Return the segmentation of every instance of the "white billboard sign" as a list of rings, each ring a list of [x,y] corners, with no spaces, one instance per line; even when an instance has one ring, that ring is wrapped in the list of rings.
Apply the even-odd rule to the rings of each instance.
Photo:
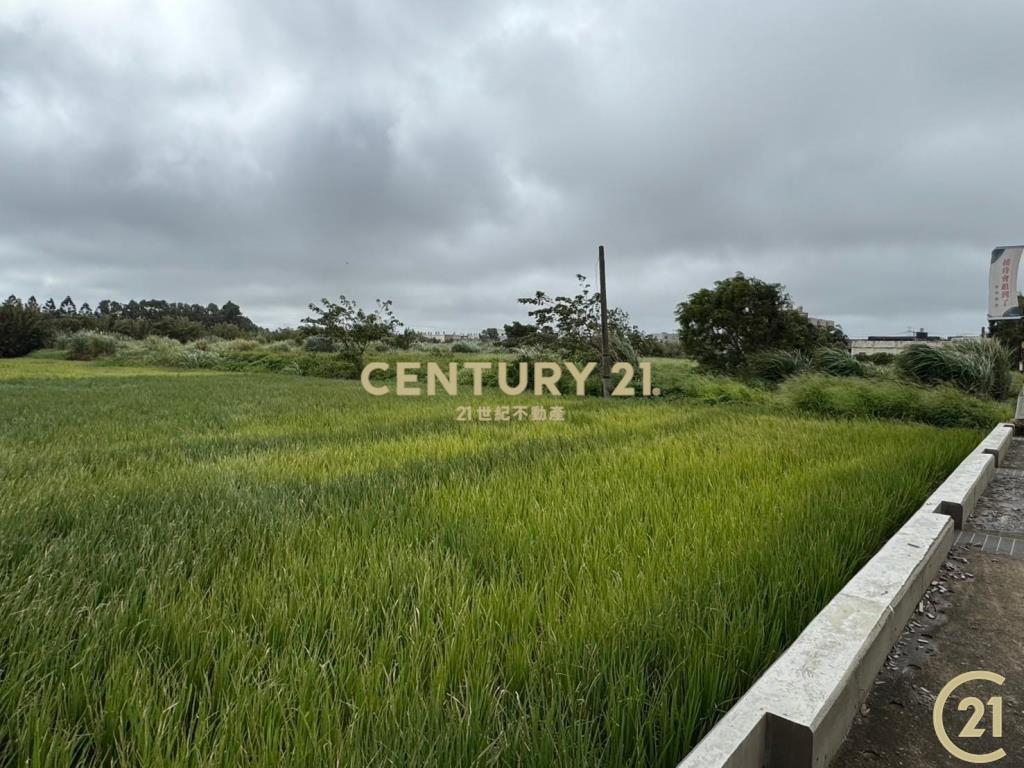
[[[1018,269],[1024,246],[996,248],[992,251],[989,282],[989,299],[988,320],[1021,319],[1022,313],[1018,300],[1018,291],[1017,287]]]

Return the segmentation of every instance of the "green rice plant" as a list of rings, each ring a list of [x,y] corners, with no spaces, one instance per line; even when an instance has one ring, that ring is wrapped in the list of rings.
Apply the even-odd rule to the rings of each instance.
[[[772,383],[777,383],[808,369],[811,362],[804,354],[796,350],[769,350],[753,354],[748,361],[748,369],[755,378]]]
[[[816,371],[832,376],[843,377],[864,377],[867,372],[866,366],[845,350],[832,347],[822,347],[815,350],[813,358],[813,366]]]
[[[1010,392],[1011,374],[1011,363],[1009,354],[998,340],[990,338],[957,340],[941,347],[935,347],[920,343],[908,345],[896,358],[897,370],[907,379],[924,384],[948,383],[966,392],[998,399],[1006,398]]]
[[[365,766],[369,765],[674,766],[975,444],[984,431],[767,413],[761,406],[708,407],[687,399],[508,398],[497,395],[426,398],[370,397],[351,381],[19,359],[0,364],[0,669],[0,765]],[[454,408],[518,404],[566,407],[566,422],[457,422]],[[665,370],[685,387],[711,385],[680,368]],[[834,386],[872,382],[821,378]]]

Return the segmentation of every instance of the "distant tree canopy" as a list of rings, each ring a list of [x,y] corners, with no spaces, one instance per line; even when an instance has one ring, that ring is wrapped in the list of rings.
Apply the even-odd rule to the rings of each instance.
[[[505,339],[504,344],[509,347],[518,347],[530,344],[538,331],[537,326],[533,324],[525,324],[515,320],[514,322],[504,325],[504,329]]]
[[[743,369],[752,354],[769,350],[795,350],[809,354],[815,347],[845,344],[846,338],[840,329],[818,329],[801,311],[797,310],[782,285],[769,283],[738,273],[733,277],[716,282],[714,289],[701,289],[677,306],[676,317],[679,324],[679,338],[685,353],[708,370],[733,373]]]
[[[337,302],[323,297],[320,304],[308,304],[312,314],[303,320],[300,330],[306,335],[326,337],[332,341],[339,355],[358,369],[362,368],[366,349],[372,342],[392,340],[396,338],[397,329],[403,325],[392,313],[392,301],[377,299],[375,311],[368,312],[359,307],[354,301],[341,295]]]
[[[23,301],[13,296],[6,301],[5,325],[0,330],[0,347],[7,349],[20,348],[21,343],[12,343],[16,316],[19,324],[28,323],[41,326],[45,338],[52,338],[58,334],[89,330],[117,333],[136,338],[143,338],[150,335],[165,336],[184,342],[212,335],[230,339],[253,334],[261,329],[243,314],[239,306],[231,301],[219,306],[213,303],[202,305],[151,299],[124,303],[106,299],[99,302],[94,309],[86,302],[79,305],[68,295],[58,305],[52,297],[40,304],[34,295]],[[21,330],[17,338],[26,338],[27,331]]]
[[[23,304],[20,299],[12,295],[0,305],[0,357],[14,357],[21,356],[45,346],[49,336],[46,320],[38,305],[33,301],[31,305]]]

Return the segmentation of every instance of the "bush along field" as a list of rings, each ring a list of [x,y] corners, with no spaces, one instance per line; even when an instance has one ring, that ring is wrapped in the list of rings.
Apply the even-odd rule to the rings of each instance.
[[[456,405],[510,403],[491,390],[479,398],[373,398],[354,382],[302,377],[106,366],[48,359],[0,360],[0,634],[0,765],[375,765],[672,766],[978,441],[983,431],[869,420],[826,420],[740,401],[744,391],[776,399],[777,393],[727,380],[730,407],[704,405],[701,396],[643,400],[557,399],[567,410],[565,422],[460,423],[453,418]],[[666,386],[697,391],[693,372],[682,366],[667,373]]]
[[[1013,417],[1013,395],[1021,387],[1020,375],[1011,372],[1005,350],[993,339],[961,341],[947,349],[913,345],[890,365],[887,356],[859,360],[843,350],[822,347],[809,357],[797,351],[772,350],[751,356],[746,377],[705,374],[690,360],[675,358],[652,358],[653,382],[665,398],[712,404],[757,404],[773,410],[786,410],[833,418],[877,418],[949,426],[982,428]],[[60,337],[56,349],[34,353],[33,358],[90,360],[103,365],[142,366],[355,379],[360,371],[335,353],[330,340],[320,337],[264,343],[251,339],[202,339],[184,344],[161,336],[138,340],[97,332],[81,332]],[[368,351],[366,362],[384,361],[392,365],[383,377],[394,378],[394,362],[440,362],[480,360],[496,363],[553,359],[542,351],[460,343],[447,345],[416,343],[406,351],[377,344]],[[600,378],[595,374],[588,382],[587,394],[600,394]],[[494,368],[484,375],[484,386],[498,386]],[[460,370],[460,385],[468,383],[471,371]],[[563,393],[571,394],[573,383],[568,380]]]

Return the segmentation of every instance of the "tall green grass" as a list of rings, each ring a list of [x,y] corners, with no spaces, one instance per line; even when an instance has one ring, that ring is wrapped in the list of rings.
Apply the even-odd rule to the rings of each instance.
[[[913,381],[925,384],[947,383],[971,394],[998,399],[1006,398],[1010,394],[1011,382],[1011,363],[1009,354],[1004,346],[994,338],[980,339],[961,339],[942,347],[934,347],[923,344],[908,345],[896,358],[896,367],[903,376]]]
[[[264,342],[253,339],[237,339],[203,338],[183,344],[171,338],[154,336],[138,340],[115,334],[88,331],[64,335],[57,340],[57,352],[45,350],[32,354],[35,359],[64,358],[74,360],[98,360],[109,365],[196,369],[251,373],[264,372],[316,377],[358,379],[360,371],[338,355],[330,338],[315,336],[304,340]],[[407,362],[469,359],[510,360],[515,356],[506,351],[466,345],[421,344],[410,350],[371,347],[366,356],[366,361]]]
[[[861,377],[866,375],[867,369],[862,362],[853,357],[847,350],[830,347],[821,347],[814,352],[813,363],[815,370],[830,376],[845,377]]]
[[[825,421],[674,400],[657,402],[567,399],[567,423],[457,423],[454,405],[507,402],[501,398],[372,398],[351,381],[107,367],[47,360],[0,361],[0,636],[0,765],[370,766],[375,765],[672,766],[975,444],[980,432],[878,422]]]
[[[790,380],[781,386],[777,398],[781,405],[803,413],[826,417],[884,419],[923,423],[943,427],[985,428],[1013,417],[1012,407],[1008,403],[973,397],[949,385],[933,387],[914,386],[891,380],[840,379],[818,375],[807,375]]]
[[[811,360],[801,352],[796,350],[767,350],[755,354],[750,357],[748,366],[750,374],[754,377],[766,382],[777,383],[807,370],[811,364]]]

